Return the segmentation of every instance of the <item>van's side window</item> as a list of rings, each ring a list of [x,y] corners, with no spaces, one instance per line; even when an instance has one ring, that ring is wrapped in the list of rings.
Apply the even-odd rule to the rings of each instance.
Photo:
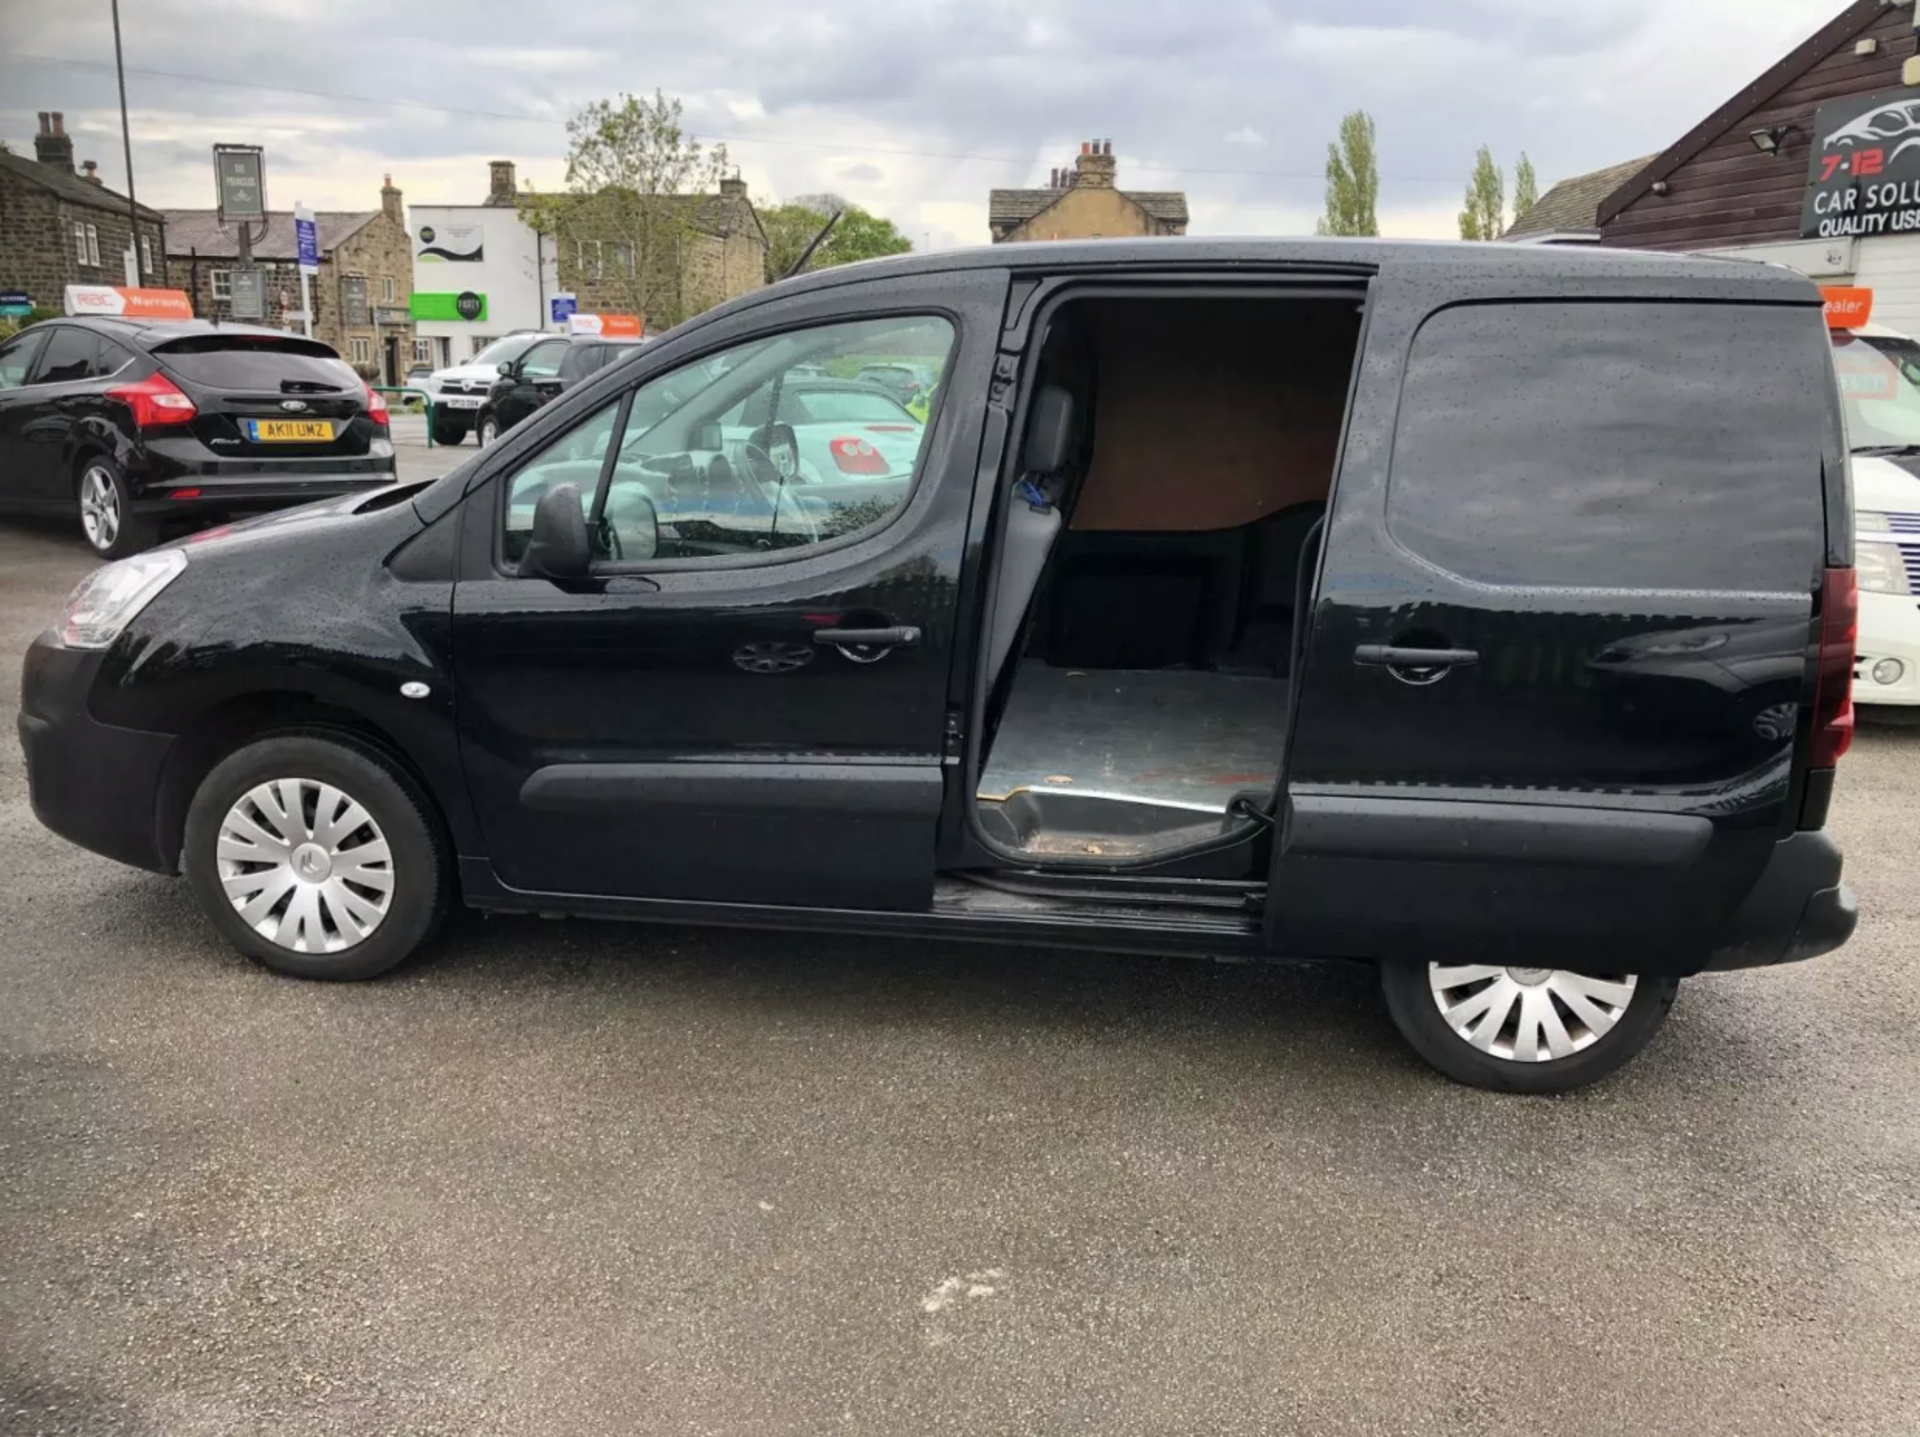
[[[1823,553],[1821,443],[1833,381],[1823,369],[1824,344],[1812,342],[1822,317],[1812,308],[1608,302],[1461,305],[1429,318],[1412,345],[1393,450],[1387,516],[1393,538],[1415,554],[1462,577],[1497,584],[1610,588],[1784,590],[1811,580]]]
[[[785,549],[822,542],[883,524],[906,505],[913,492],[929,426],[893,392],[855,377],[878,359],[898,359],[942,375],[954,344],[953,325],[939,316],[909,316],[817,326],[742,344],[643,383],[635,390],[600,511],[616,560],[696,559]]]

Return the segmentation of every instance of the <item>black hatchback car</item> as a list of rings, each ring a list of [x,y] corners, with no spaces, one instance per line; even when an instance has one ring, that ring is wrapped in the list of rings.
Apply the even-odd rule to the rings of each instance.
[[[799,277],[723,305],[581,383],[447,478],[269,518],[104,568],[27,655],[20,718],[34,811],[59,834],[119,861],[187,877],[216,931],[270,968],[317,979],[369,978],[421,949],[455,899],[482,909],[1049,944],[1251,960],[1309,957],[1374,964],[1393,1020],[1428,1062],[1463,1083],[1556,1092],[1602,1077],[1649,1041],[1688,976],[1809,958],[1844,944],[1858,917],[1825,816],[1850,735],[1855,593],[1847,459],[1819,292],[1778,267],[1556,247],[1174,239],[1014,245],[877,262]],[[879,356],[942,374],[928,421],[787,423],[785,393]]]
[[[540,341],[515,360],[505,363],[475,421],[479,445],[489,446],[535,411],[621,357],[651,342],[647,339],[612,339],[587,335],[554,335]]]
[[[158,322],[88,317],[41,322],[0,345],[0,512],[76,515],[90,544],[105,558],[118,558],[154,544],[166,530],[268,511],[390,484],[397,476],[386,402],[325,344],[269,330],[193,321]]]

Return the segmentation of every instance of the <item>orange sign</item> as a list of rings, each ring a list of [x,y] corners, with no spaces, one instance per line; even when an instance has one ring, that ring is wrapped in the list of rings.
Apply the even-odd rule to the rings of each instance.
[[[641,338],[643,331],[643,320],[641,316],[624,313],[577,313],[569,316],[570,332],[577,334],[591,334],[606,338]]]
[[[190,320],[194,316],[189,296],[180,290],[87,285],[68,285],[65,291],[66,313],[73,316],[88,315],[169,320]]]
[[[1825,304],[1825,316],[1828,327],[1832,329],[1856,329],[1868,323],[1872,312],[1874,293],[1871,289],[1844,287],[1824,287],[1821,291]]]

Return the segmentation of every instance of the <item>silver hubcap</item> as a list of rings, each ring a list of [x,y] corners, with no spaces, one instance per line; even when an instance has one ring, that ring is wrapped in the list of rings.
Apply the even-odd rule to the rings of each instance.
[[[497,432],[495,422],[490,419],[482,424],[479,433],[479,442],[483,447],[492,445],[495,441]]]
[[[1635,976],[1591,977],[1552,969],[1477,965],[1453,966],[1429,964],[1429,981],[1435,1003],[1450,1028],[1469,1045],[1494,1056],[1520,1062],[1543,1062],[1570,1056],[1592,1046],[1612,1030],[1630,1006],[1638,984]]]
[[[373,933],[388,915],[396,877],[389,844],[366,808],[336,787],[312,779],[286,778],[256,786],[235,803],[220,825],[217,850],[218,873],[226,894],[243,921],[277,946],[302,954],[333,954],[355,947]]]
[[[95,548],[103,551],[111,547],[118,537],[121,521],[118,495],[111,474],[103,468],[91,467],[83,475],[80,488],[80,505],[83,527],[88,540]]]

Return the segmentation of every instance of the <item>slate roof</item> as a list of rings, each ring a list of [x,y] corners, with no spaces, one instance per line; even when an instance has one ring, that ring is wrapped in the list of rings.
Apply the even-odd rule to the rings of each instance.
[[[184,258],[194,251],[201,257],[238,258],[238,221],[221,228],[216,210],[167,210],[164,215],[166,224],[166,250],[169,257]],[[255,259],[294,261],[299,257],[292,211],[269,211],[266,236],[254,243],[252,252]],[[381,214],[380,210],[364,212],[316,212],[320,253],[325,256]]]
[[[1597,212],[1601,203],[1618,188],[1651,163],[1655,157],[1647,156],[1559,182],[1541,196],[1532,210],[1507,230],[1504,237],[1511,239],[1537,234],[1589,231],[1598,234]]]
[[[1031,189],[994,189],[989,192],[989,225],[994,226],[1022,224],[1045,210],[1069,193],[1073,187]],[[1160,221],[1184,224],[1189,218],[1186,196],[1183,192],[1146,192],[1120,190],[1120,194]]]
[[[15,154],[0,153],[0,169],[53,192],[66,201],[125,214],[128,204],[127,197],[86,179],[63,167],[45,164],[33,158]],[[157,223],[162,219],[161,213],[139,205],[140,218]]]

